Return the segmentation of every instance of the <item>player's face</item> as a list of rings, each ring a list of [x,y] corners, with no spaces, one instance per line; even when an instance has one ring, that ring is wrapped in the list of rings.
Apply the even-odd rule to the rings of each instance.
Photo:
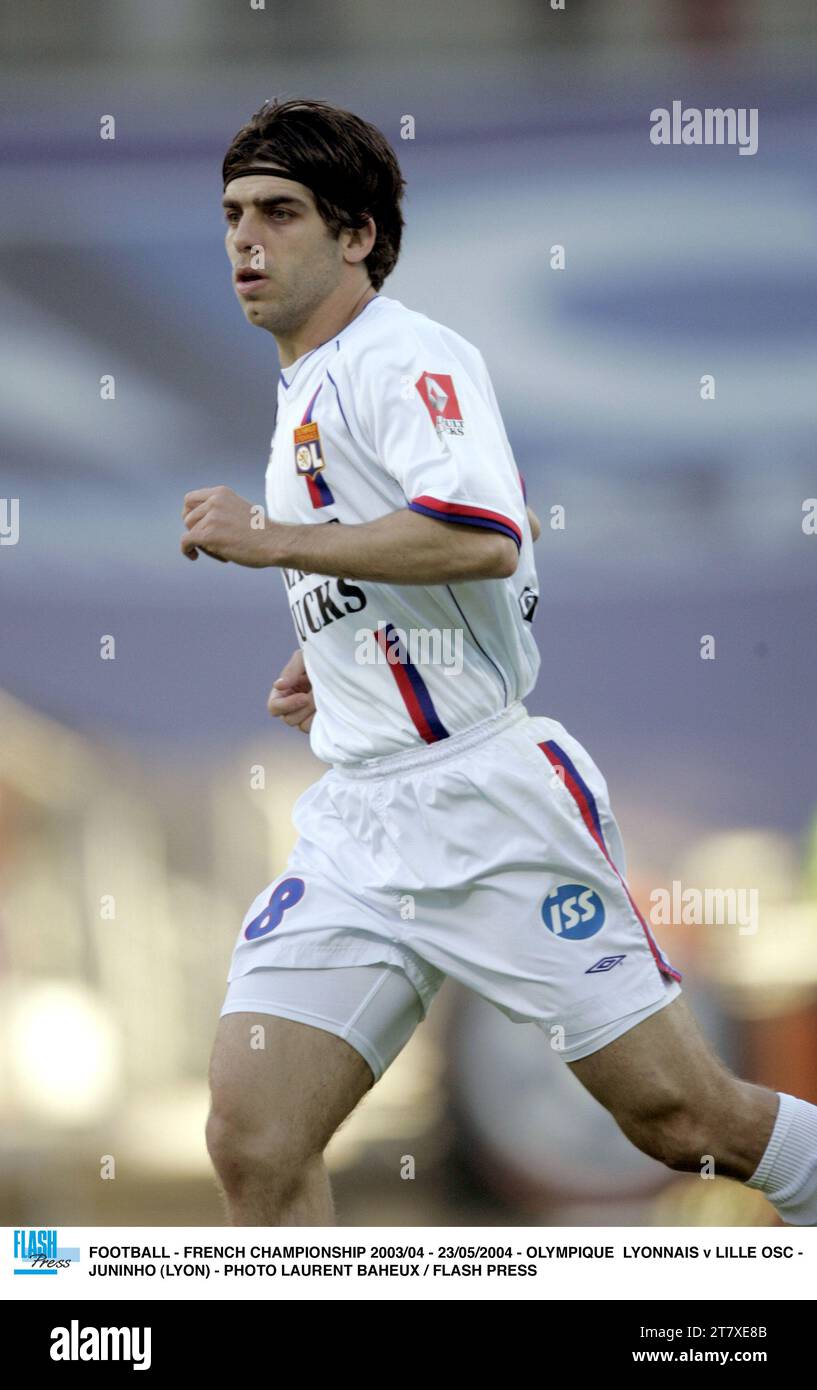
[[[253,174],[235,178],[226,187],[223,203],[227,225],[225,243],[233,274],[233,284],[248,321],[281,336],[297,330],[336,287],[344,267],[342,243],[334,238],[321,218],[310,190],[297,182],[277,177]]]

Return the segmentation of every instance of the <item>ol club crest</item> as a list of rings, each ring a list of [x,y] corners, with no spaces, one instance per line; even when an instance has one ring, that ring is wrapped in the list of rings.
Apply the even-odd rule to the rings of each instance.
[[[322,452],[318,426],[316,422],[310,422],[294,428],[294,446],[296,471],[299,475],[312,476],[324,467],[324,460]]]

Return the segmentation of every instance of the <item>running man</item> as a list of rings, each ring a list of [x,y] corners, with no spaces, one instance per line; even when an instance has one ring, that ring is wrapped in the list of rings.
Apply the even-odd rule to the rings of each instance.
[[[224,486],[199,488],[185,496],[182,552],[282,572],[299,644],[269,696],[271,713],[305,732],[327,770],[293,807],[299,838],[285,869],[250,904],[238,935],[213,1050],[207,1142],[233,1225],[322,1226],[336,1222],[323,1153],[332,1135],[407,1043],[447,975],[461,981],[516,1022],[533,1022],[635,1145],[676,1171],[700,1171],[705,1155],[714,1157],[718,1172],[764,1192],[787,1224],[817,1225],[817,1106],[733,1076],[705,1040],[681,992],[681,975],[657,944],[627,887],[624,851],[603,776],[585,748],[555,719],[530,715],[523,702],[535,684],[540,661],[531,623],[539,600],[533,546],[535,531],[484,359],[462,336],[380,292],[401,250],[403,180],[393,151],[379,130],[350,113],[317,101],[267,102],[234,138],[223,163],[226,246],[237,296],[248,321],[275,336],[282,369],[263,511]],[[265,1026],[265,1048],[251,1045],[257,1024]],[[501,234],[485,254],[502,254]]]

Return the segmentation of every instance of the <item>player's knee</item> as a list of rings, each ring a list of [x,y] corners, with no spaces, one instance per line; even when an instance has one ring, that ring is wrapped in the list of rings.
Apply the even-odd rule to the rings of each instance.
[[[227,1193],[238,1193],[249,1185],[261,1183],[270,1197],[277,1191],[283,1196],[297,1186],[305,1164],[311,1157],[296,1140],[293,1127],[271,1120],[258,1123],[245,1123],[235,1111],[222,1109],[214,1099],[207,1119],[205,1135],[208,1154]]]

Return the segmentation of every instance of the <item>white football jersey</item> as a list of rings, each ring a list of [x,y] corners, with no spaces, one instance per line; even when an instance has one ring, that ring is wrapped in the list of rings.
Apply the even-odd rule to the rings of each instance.
[[[278,407],[266,479],[266,505],[270,519],[291,524],[364,523],[405,507],[445,521],[492,529],[512,538],[521,551],[513,577],[428,585],[390,584],[283,569],[282,574],[317,709],[309,736],[314,755],[330,764],[345,765],[437,742],[492,716],[530,693],[541,661],[530,625],[539,591],[523,484],[508,441],[486,365],[479,351],[459,334],[379,293],[345,329],[282,370],[278,386]]]

